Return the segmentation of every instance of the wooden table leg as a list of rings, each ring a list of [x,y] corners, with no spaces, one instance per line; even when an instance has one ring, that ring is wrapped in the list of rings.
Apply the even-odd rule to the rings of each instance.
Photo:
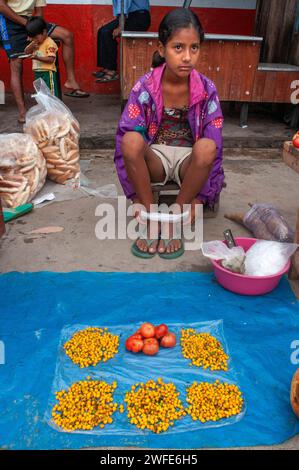
[[[295,253],[292,258],[292,263],[291,268],[289,274],[289,279],[292,280],[299,280],[299,248]],[[297,222],[295,236],[294,242],[299,244],[299,209],[298,211],[297,218]]]

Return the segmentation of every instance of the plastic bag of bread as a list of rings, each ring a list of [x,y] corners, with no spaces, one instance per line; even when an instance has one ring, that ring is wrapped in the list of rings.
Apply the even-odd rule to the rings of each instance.
[[[283,217],[273,206],[266,204],[254,204],[244,217],[244,226],[254,233],[257,238],[282,242],[292,242],[294,239],[294,231],[289,226],[287,222]],[[257,236],[262,235],[264,236]]]
[[[244,214],[233,214],[225,215],[226,218],[242,225],[252,232],[255,238],[265,240],[291,243],[294,239],[294,232],[282,215],[272,206],[268,204],[254,204],[248,212]]]
[[[26,203],[30,201],[44,185],[47,173],[46,162],[42,154],[30,135],[14,133],[16,134],[6,134],[0,135],[0,196],[4,207],[13,208]]]
[[[58,183],[63,184],[72,179],[79,179],[80,174],[79,153],[79,143],[80,129],[79,124],[70,111],[59,99],[53,96],[43,80],[39,79],[33,83],[37,92],[34,96],[38,104],[29,110],[26,117],[26,123],[24,127],[24,132],[31,135],[46,159],[48,175],[49,179]]]

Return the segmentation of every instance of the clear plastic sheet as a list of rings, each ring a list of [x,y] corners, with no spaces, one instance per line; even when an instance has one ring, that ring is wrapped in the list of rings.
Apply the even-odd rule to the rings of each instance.
[[[135,354],[125,351],[125,339],[135,332],[141,324],[121,326],[95,325],[84,325],[80,324],[64,327],[61,333],[54,379],[48,402],[45,418],[50,426],[60,432],[67,432],[55,424],[51,416],[52,408],[57,402],[55,398],[55,392],[68,389],[73,383],[89,377],[94,380],[103,380],[111,384],[115,379],[118,384],[114,394],[114,402],[123,403],[125,393],[130,390],[132,385],[136,383],[145,382],[150,379],[156,380],[160,377],[166,382],[173,382],[180,393],[180,398],[184,406],[187,406],[186,400],[186,387],[190,386],[194,381],[212,383],[217,379],[222,382],[238,385],[236,372],[233,366],[232,359],[224,336],[222,319],[208,322],[183,324],[183,323],[168,324],[169,330],[177,334],[177,344],[174,348],[168,349],[160,348],[158,355],[154,356],[147,356],[141,353]],[[74,333],[89,326],[108,327],[109,331],[120,336],[119,352],[116,356],[105,363],[99,362],[96,367],[81,368],[72,362],[63,349],[64,343],[71,338]],[[199,368],[194,366],[189,366],[190,361],[182,356],[180,344],[180,332],[182,328],[193,328],[199,333],[209,333],[220,341],[224,350],[229,357],[227,372],[221,371],[212,372],[208,369]],[[134,425],[130,424],[125,410],[124,414],[117,411],[113,414],[113,423],[106,425],[104,429],[96,428],[89,431],[74,431],[74,433],[98,435],[136,435],[153,434],[148,430],[140,430]],[[236,423],[242,419],[246,411],[245,398],[243,394],[244,404],[240,414],[219,421],[202,423],[194,420],[188,415],[179,420],[163,434],[171,434],[201,429],[216,428]]]

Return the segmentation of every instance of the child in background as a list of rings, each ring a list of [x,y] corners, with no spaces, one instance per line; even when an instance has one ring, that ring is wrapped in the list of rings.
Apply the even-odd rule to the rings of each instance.
[[[173,180],[181,187],[175,203],[183,210],[183,206],[190,203],[193,210],[197,204],[206,204],[212,207],[217,201],[223,186],[224,176],[222,165],[222,137],[223,117],[215,85],[206,77],[195,70],[200,58],[200,45],[204,39],[203,27],[195,13],[185,8],[171,10],[160,23],[158,52],[153,64],[153,70],[138,80],[132,90],[126,107],[120,119],[116,137],[115,163],[120,181],[127,198],[142,205],[148,213],[154,203],[152,185],[164,185],[168,180]],[[142,258],[152,258],[157,252],[161,258],[173,259],[183,255],[184,247],[181,234],[177,235],[174,223],[163,222],[154,235],[149,223],[146,230],[132,246],[133,254]]]
[[[41,77],[45,82],[54,96],[59,97],[57,81],[57,72],[55,64],[58,47],[54,41],[47,35],[47,26],[42,17],[34,16],[28,19],[26,26],[26,30],[29,37],[32,41],[25,49],[25,54],[31,54],[31,58],[33,59],[33,68],[35,80]]]

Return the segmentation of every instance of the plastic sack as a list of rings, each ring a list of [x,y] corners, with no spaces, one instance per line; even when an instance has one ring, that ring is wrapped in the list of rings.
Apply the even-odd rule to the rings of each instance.
[[[273,206],[266,204],[256,204],[244,215],[243,222],[246,228],[252,232],[255,238],[259,239],[276,241],[281,242],[293,242],[294,238],[294,232],[290,227],[287,222]]]
[[[202,252],[205,257],[215,260],[220,260],[223,267],[233,272],[240,273],[244,273],[245,269],[244,264],[245,256],[245,252],[243,247],[238,246],[230,249],[224,242],[220,241],[211,241],[202,243]]]
[[[245,264],[245,274],[251,276],[269,276],[277,274],[285,267],[289,259],[299,246],[295,244],[282,243],[273,241],[258,240],[246,253]]]
[[[78,122],[74,117],[69,109],[57,98],[53,96],[43,80],[39,79],[34,82],[34,86],[37,92],[34,96],[38,104],[29,110],[26,117],[26,123],[24,127],[24,132],[31,135],[46,159],[48,173],[48,177],[56,183],[64,184],[69,180],[74,178],[79,179],[80,174],[79,155],[79,145],[80,127]]]
[[[31,136],[22,134],[14,133],[16,134],[6,134],[0,135],[0,196],[4,207],[13,208],[26,203],[30,201],[44,185],[47,173],[46,162],[42,154],[33,140]]]
[[[112,417],[114,422],[106,425],[104,429],[97,427],[91,430],[65,431],[56,425],[52,418],[52,408],[57,403],[55,396],[56,391],[67,390],[75,381],[86,380],[87,376],[94,380],[102,380],[110,384],[114,381],[118,383],[112,400],[119,404],[123,403],[125,393],[131,389],[132,385],[152,379],[157,380],[160,376],[165,383],[173,382],[180,394],[179,398],[184,406],[188,405],[186,401],[186,388],[194,382],[211,382],[218,381],[238,385],[237,377],[224,336],[222,319],[208,322],[185,324],[181,323],[169,324],[169,329],[177,335],[177,345],[173,348],[161,348],[156,356],[147,356],[143,354],[135,354],[128,352],[125,348],[125,340],[139,328],[142,324],[113,326],[103,325],[93,325],[100,327],[108,327],[108,331],[120,336],[119,353],[111,359],[83,369],[72,362],[63,349],[64,343],[70,339],[74,333],[92,325],[76,325],[64,327],[61,333],[58,354],[54,379],[45,416],[45,419],[51,427],[61,432],[66,432],[99,435],[122,435],[129,436],[150,434],[149,429],[142,430],[130,423],[126,412],[122,413],[116,411]],[[182,328],[192,328],[201,333],[209,333],[220,341],[225,352],[229,356],[227,372],[221,371],[213,371],[189,365],[189,360],[183,357],[179,341],[180,333]],[[164,434],[171,434],[194,430],[220,427],[233,424],[241,420],[246,412],[246,404],[244,396],[243,408],[239,414],[216,422],[210,421],[203,423],[194,420],[188,415],[176,421],[174,426],[170,426]]]

